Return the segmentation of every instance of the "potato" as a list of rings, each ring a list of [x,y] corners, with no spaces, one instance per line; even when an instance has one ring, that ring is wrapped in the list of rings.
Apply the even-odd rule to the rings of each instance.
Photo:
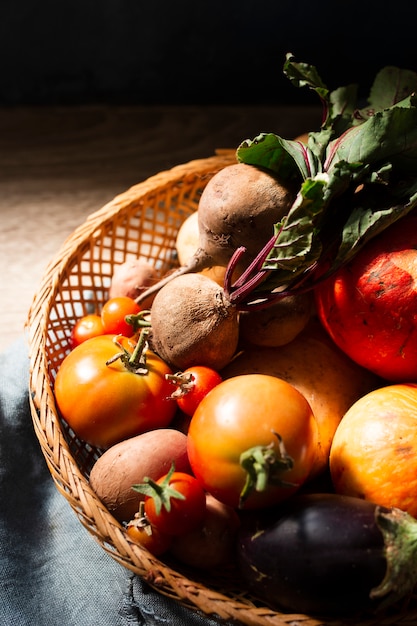
[[[187,436],[182,432],[169,428],[153,430],[123,441],[106,450],[103,454],[95,463],[90,474],[90,484],[92,488],[114,517],[120,522],[130,521],[138,510],[140,501],[144,499],[143,495],[136,492],[132,489],[132,485],[142,483],[145,477],[149,477],[155,480],[168,472],[173,462],[177,471],[191,472],[187,454]]]
[[[178,232],[176,240],[176,247],[178,259],[180,266],[185,265],[199,248],[198,212],[194,212],[184,221]],[[202,269],[200,273],[210,278],[223,288],[226,266],[211,265]],[[236,270],[233,275],[233,280],[236,280],[240,273]]]
[[[243,343],[261,346],[275,347],[287,344],[295,338],[306,326],[311,316],[313,308],[313,297],[311,292],[301,293],[302,294],[289,295],[264,309],[241,312],[239,317],[240,337]]]
[[[135,299],[150,286],[158,281],[158,275],[156,269],[149,263],[143,259],[138,258],[126,261],[115,267],[112,278],[109,293],[109,298],[121,296],[126,296]],[[141,302],[141,307],[144,309],[150,308],[152,299]]]
[[[254,347],[245,349],[227,366],[220,372],[224,379],[240,374],[251,373],[261,373],[273,375],[287,381],[302,393],[310,404],[318,425],[319,435],[319,452],[309,478],[316,476],[328,467],[330,448],[336,428],[349,407],[361,396],[380,385],[380,380],[373,374],[354,363],[334,344],[315,317],[312,317],[308,325],[291,343],[278,347]]]
[[[176,239],[176,248],[179,265],[185,265],[194,254],[199,246],[198,213],[194,212],[187,217],[179,228]]]

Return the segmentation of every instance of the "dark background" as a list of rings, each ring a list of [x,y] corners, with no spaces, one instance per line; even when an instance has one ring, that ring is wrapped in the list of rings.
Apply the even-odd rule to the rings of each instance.
[[[403,1],[391,3],[288,0],[213,0],[209,2],[190,0],[27,0],[3,0],[0,7],[0,105],[106,103],[131,104],[233,104],[317,103],[316,95],[306,89],[297,89],[283,76],[282,67],[287,52],[292,52],[298,60],[316,65],[322,78],[330,88],[357,81],[365,95],[376,72],[386,64],[417,70],[417,47],[415,41],[417,18],[417,3]]]

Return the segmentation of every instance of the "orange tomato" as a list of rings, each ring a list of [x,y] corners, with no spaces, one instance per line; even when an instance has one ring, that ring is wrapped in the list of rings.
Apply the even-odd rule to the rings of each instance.
[[[173,539],[173,537],[162,532],[150,524],[143,515],[138,513],[136,517],[127,524],[126,531],[129,536],[134,542],[139,544],[155,556],[160,556],[166,552],[171,546]]]
[[[417,381],[417,214],[413,212],[392,225],[365,245],[349,263],[315,289],[317,311],[323,325],[337,345],[355,361],[390,382]]]
[[[335,432],[343,416],[353,403],[366,393],[381,385],[380,379],[370,372],[356,364],[341,351],[330,338],[316,318],[312,318],[306,328],[290,343],[280,347],[247,347],[221,372],[224,379],[241,374],[254,373],[268,374],[287,381],[303,394],[311,406],[318,428],[318,447],[314,464],[310,473],[310,479],[327,470],[331,443]]]
[[[90,338],[73,349],[63,360],[56,376],[54,390],[56,403],[61,416],[78,437],[91,445],[105,449],[125,439],[156,428],[163,428],[169,425],[176,411],[176,403],[168,399],[173,387],[165,376],[173,373],[166,363],[149,349],[146,354],[146,366],[142,372],[137,370],[139,362],[132,363],[117,356],[123,354],[123,348],[132,356],[135,344],[128,348],[128,340],[118,341],[110,334]]]
[[[261,374],[248,374],[230,378],[218,384],[200,402],[190,422],[187,447],[190,464],[194,474],[207,491],[222,502],[236,508],[256,509],[276,504],[291,496],[307,479],[314,463],[318,444],[318,429],[310,405],[301,393],[285,381],[275,377]],[[246,491],[247,482],[250,477],[250,488]]]
[[[388,385],[372,391],[353,404],[342,419],[334,436],[330,452],[330,471],[334,488],[337,493],[359,497],[387,507],[395,506],[417,517],[417,383]]]

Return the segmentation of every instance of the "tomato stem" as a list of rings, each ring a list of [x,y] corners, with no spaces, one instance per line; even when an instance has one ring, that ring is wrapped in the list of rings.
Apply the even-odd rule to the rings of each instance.
[[[282,438],[278,433],[274,433],[278,440],[278,450],[276,450],[276,444],[273,440],[268,446],[256,446],[249,449],[242,453],[240,457],[240,464],[247,474],[245,484],[241,492],[239,502],[239,508],[243,508],[245,501],[253,491],[262,492],[266,490],[270,484],[285,487],[294,487],[293,483],[282,480],[282,474],[292,469],[294,465],[293,459],[287,452]]]
[[[178,372],[174,374],[165,374],[165,379],[177,386],[176,390],[172,393],[170,397],[174,399],[177,398],[182,397],[191,391],[195,385],[195,380],[193,374],[189,372]]]
[[[151,323],[149,318],[150,314],[150,310],[143,310],[138,313],[125,316],[125,321],[132,326],[134,333],[138,332],[140,329],[147,328],[151,327]]]
[[[118,347],[122,350],[121,351],[105,362],[107,366],[120,359],[126,368],[134,373],[144,375],[148,373],[149,369],[146,363],[146,352],[148,348],[148,336],[150,331],[149,328],[144,328],[141,332],[132,353],[131,353],[120,343],[119,339],[120,335],[113,338],[113,340]]]
[[[134,370],[135,373],[140,374],[144,374],[148,373],[148,368],[146,364],[146,351],[148,346],[148,342],[149,328],[143,328],[139,336],[138,340],[132,353],[128,361],[128,367]]]
[[[139,529],[143,529],[148,535],[152,535],[152,530],[151,525],[149,521],[146,516],[144,509],[144,501],[141,501],[139,505],[139,511],[135,515],[133,519],[128,522],[126,526],[127,528],[133,526],[137,527]]]
[[[158,483],[150,477],[145,477],[143,483],[134,485],[133,484],[132,489],[154,500],[156,514],[159,515],[163,507],[169,513],[171,509],[171,498],[185,500],[185,496],[169,484],[172,476],[175,470],[175,464],[172,463],[170,470],[161,483]]]

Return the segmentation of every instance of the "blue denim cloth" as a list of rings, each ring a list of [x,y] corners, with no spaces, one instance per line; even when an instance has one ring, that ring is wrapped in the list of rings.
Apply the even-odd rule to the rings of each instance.
[[[78,520],[65,498],[58,492],[49,473],[33,429],[28,402],[28,361],[26,344],[23,340],[15,343],[7,351],[0,354],[0,625],[9,626],[154,626],[168,625],[216,626],[219,622],[184,608],[177,603],[156,593],[139,578],[120,565],[103,550]]]

